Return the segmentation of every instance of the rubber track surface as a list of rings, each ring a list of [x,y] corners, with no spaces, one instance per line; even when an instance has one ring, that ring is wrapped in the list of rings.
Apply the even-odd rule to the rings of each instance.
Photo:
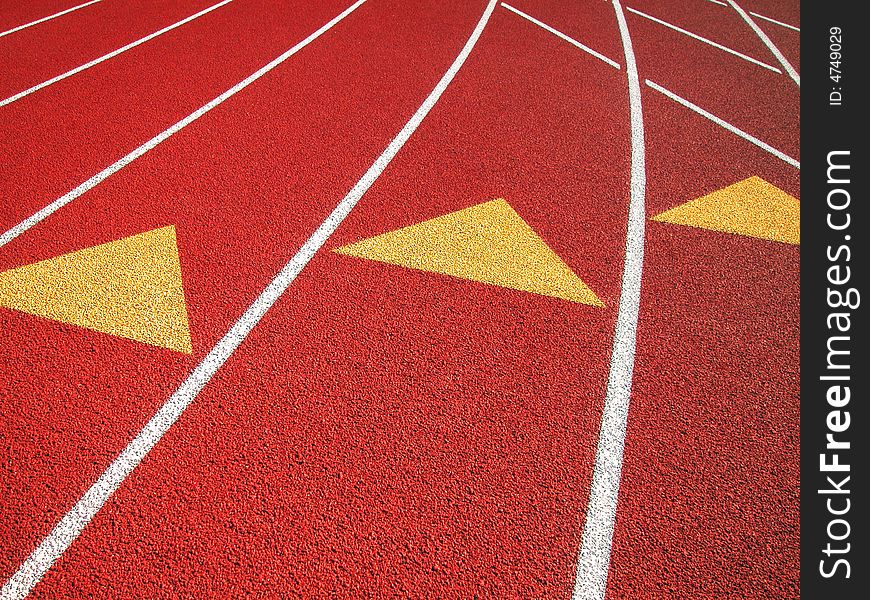
[[[630,129],[625,59],[612,3],[515,0],[511,5],[621,64],[618,70],[498,5],[465,65],[407,144],[271,310],[32,592],[33,597],[571,597],[586,515],[620,297],[629,201]],[[487,2],[371,0],[274,70],[0,249],[0,271],[174,224],[193,348],[191,356],[0,308],[0,577],[6,581],[204,357],[371,165],[436,84],[467,41]],[[799,170],[649,87],[647,78],[799,161],[799,89],[792,80],[626,10],[641,80],[646,144],[646,241],[634,380],[606,598],[798,598],[799,246],[651,221],[649,217],[755,175],[800,199]],[[209,101],[302,40],[351,3],[233,0],[229,4],[113,59],[0,109],[0,229],[7,230]],[[332,249],[502,197],[605,304],[596,307],[332,253]],[[107,0],[0,39],[0,95],[4,98],[195,13],[214,2]],[[732,8],[705,1],[633,0],[624,4],[779,68],[776,59]],[[0,8],[0,31],[71,7],[48,0]],[[742,8],[800,27],[798,2],[740,0]],[[758,23],[796,67],[800,59],[799,32],[760,19]]]

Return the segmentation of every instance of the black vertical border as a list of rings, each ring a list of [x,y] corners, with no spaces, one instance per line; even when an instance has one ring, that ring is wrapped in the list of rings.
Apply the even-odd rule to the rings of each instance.
[[[867,239],[870,234],[870,223],[867,218],[867,180],[870,176],[867,154],[870,107],[866,90],[870,87],[870,61],[867,40],[870,35],[870,21],[859,15],[864,2],[805,0],[801,7],[801,211],[801,596],[808,599],[827,598],[844,600],[870,597],[870,563],[866,522],[868,481],[866,465],[870,432],[867,421],[868,388],[867,383],[870,365],[866,312],[870,306],[870,290],[866,286],[868,266]],[[851,442],[851,449],[840,453],[840,462],[850,463],[849,488],[850,511],[841,517],[849,522],[849,537],[839,542],[828,539],[827,526],[836,517],[828,512],[826,500],[834,497],[834,508],[842,508],[844,496],[818,493],[829,486],[827,475],[841,482],[843,473],[821,473],[819,455],[825,451],[829,406],[825,395],[831,383],[818,378],[827,373],[828,337],[838,333],[828,331],[827,314],[842,310],[851,312],[851,322],[850,335],[850,377],[851,401],[841,409],[850,411],[850,427],[836,438]],[[827,192],[840,186],[827,183],[828,152],[848,149],[851,179],[849,184],[851,225],[847,231],[835,231],[827,226]],[[829,308],[827,300],[828,278],[828,246],[834,251],[844,243],[851,247],[851,261],[838,264],[851,266],[851,280],[839,288],[856,287],[861,295],[860,306],[854,310]],[[829,77],[831,27],[842,29],[842,81],[836,82]],[[830,579],[819,573],[822,558],[829,569],[837,558],[845,558],[852,567],[847,580],[843,564]],[[829,540],[834,548],[850,545],[849,553],[827,557],[823,552]],[[831,91],[842,91],[842,106],[829,104]],[[834,526],[833,533],[840,536],[845,529],[841,522]]]

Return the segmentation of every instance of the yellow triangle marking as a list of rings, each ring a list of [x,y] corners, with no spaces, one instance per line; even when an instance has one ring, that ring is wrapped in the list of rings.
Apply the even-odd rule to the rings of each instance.
[[[759,177],[753,176],[725,188],[678,206],[653,217],[654,221],[683,225],[798,245],[800,244],[800,204],[797,199]]]
[[[0,273],[0,306],[113,335],[189,354],[192,349],[174,226],[168,226]]]
[[[595,294],[545,243],[512,208],[504,199],[497,199],[335,249],[338,253],[456,277],[601,307],[605,306]]]

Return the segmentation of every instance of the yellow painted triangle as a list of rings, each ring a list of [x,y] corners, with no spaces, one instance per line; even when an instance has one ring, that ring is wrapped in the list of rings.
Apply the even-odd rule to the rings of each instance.
[[[451,276],[597,306],[604,306],[592,290],[568,267],[503,199],[496,199],[336,249],[338,253]]]
[[[653,217],[654,221],[683,225],[799,245],[800,241],[800,204],[797,199],[759,177],[753,176],[725,188],[678,206]]]
[[[174,226],[168,226],[0,273],[0,306],[117,336],[190,354],[192,349]]]

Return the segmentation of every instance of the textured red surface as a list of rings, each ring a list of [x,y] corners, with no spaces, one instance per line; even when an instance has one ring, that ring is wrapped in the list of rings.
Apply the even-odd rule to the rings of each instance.
[[[150,3],[133,0],[100,2],[35,26],[29,31],[9,36],[4,41],[4,51],[2,55],[2,79],[0,83],[0,95],[5,98],[122,47],[217,3],[206,0],[186,1],[158,0]]]
[[[623,211],[616,211],[627,166],[622,149],[606,141],[627,136],[625,111],[607,107],[621,104],[618,73],[580,53],[559,53],[559,43],[505,12],[498,13],[456,84],[330,243],[331,247],[497,196],[505,196],[612,307],[603,310],[323,253],[317,258],[137,476],[138,483],[116,497],[117,510],[107,511],[46,585],[52,593],[123,577],[131,562],[143,565],[145,595],[158,592],[166,578],[182,571],[181,593],[235,589],[369,594],[375,591],[470,596],[476,591],[511,596],[561,595],[570,586],[596,436],[618,285]],[[577,86],[562,77],[585,69],[595,72],[599,81]],[[586,165],[584,177],[572,168],[593,150],[608,159]],[[589,110],[623,116],[588,122],[580,117]],[[535,164],[533,179],[515,177],[515,166]],[[197,531],[179,547],[164,540]],[[301,205],[291,212],[322,214],[323,210]],[[167,470],[188,485],[166,485]],[[101,553],[107,539],[113,539],[112,558]],[[562,101],[560,114],[545,109]]]
[[[4,311],[3,377],[13,391],[8,402],[10,417],[5,424],[11,470],[17,473],[3,502],[3,520],[20,530],[10,541],[15,551],[3,552],[4,570],[11,570],[119,451],[242,312],[388,142],[390,133],[401,127],[461,47],[471,15],[446,6],[434,14],[443,15],[444,27],[425,36],[425,26],[396,33],[405,43],[402,51],[381,45],[355,60],[355,69],[340,68],[360,44],[396,7],[373,3],[355,18],[332,30],[330,44],[306,48],[305,60],[290,60],[273,73],[120,172],[36,228],[3,249],[3,269],[169,224],[176,226],[194,348],[191,359],[113,339],[100,343],[105,336]],[[50,411],[57,419],[34,419],[33,410]],[[80,464],[95,464],[91,470],[82,474]],[[79,347],[98,346],[95,355]],[[45,363],[60,369],[42,373]],[[399,88],[397,78],[408,82]]]
[[[74,7],[83,4],[88,0],[78,2],[67,0],[35,0],[28,2],[11,2],[0,4],[0,32],[4,32]]]
[[[636,368],[608,598],[660,597],[699,598],[795,598],[799,596],[799,325],[799,248],[791,246],[648,221],[643,293]],[[799,172],[647,88],[644,94],[648,173],[647,216],[756,174],[799,198]],[[720,53],[717,66],[690,93],[680,90],[693,84],[684,69],[673,69],[675,79],[648,77],[799,159],[797,106],[799,93],[791,81]],[[744,63],[753,68],[774,99],[751,102],[747,95],[733,111],[730,100],[752,89],[737,80]],[[634,17],[638,64],[654,63],[656,51],[647,45],[651,36]],[[757,41],[753,56],[775,65]],[[698,23],[686,28],[703,35]],[[764,7],[742,7],[764,13]]]
[[[648,221],[643,293],[635,377],[608,597],[750,598],[798,598],[799,480],[799,248],[789,245]],[[692,116],[651,89],[644,95],[648,154],[648,216],[678,204],[757,173],[799,198],[798,171],[700,118]]]
[[[756,15],[761,15],[791,26],[800,29],[800,2],[779,2],[775,0],[744,0],[739,4],[745,11],[756,14],[752,18],[785,56],[796,70],[800,73],[800,32],[762,19]]]
[[[37,92],[3,108],[4,127],[0,131],[0,195],[10,200],[0,207],[0,228],[5,230],[83,182],[216,97],[297,43],[347,6],[346,2],[245,2],[235,1],[101,64]],[[151,33],[215,3],[201,2],[172,8],[170,18],[154,14],[143,34]],[[138,33],[82,58],[89,60],[142,36]],[[8,38],[21,44],[30,29]],[[30,86],[8,84],[10,95]],[[77,15],[78,11],[57,20],[58,26]],[[128,15],[116,17],[135,24],[139,18]],[[23,50],[9,55],[13,63]],[[135,3],[138,10],[149,3]]]
[[[628,13],[627,17],[632,33],[641,79],[649,79],[790,156],[800,161],[799,130],[799,91],[788,75],[781,75],[635,14]],[[780,65],[736,11],[701,0],[690,4],[693,10],[674,10],[667,7],[669,3],[651,2],[636,4],[639,10],[723,45],[782,70]],[[681,160],[694,162],[696,155],[690,154]]]
[[[130,597],[371,595],[569,597],[582,534],[619,298],[628,204],[629,120],[624,59],[611,4],[519,1],[511,3],[623,65],[618,71],[499,6],[463,69],[413,137],[311,263],[33,592],[37,597]],[[0,309],[0,474],[0,578],[5,581],[203,357],[359,178],[425,98],[465,43],[486,2],[372,0],[271,73],[0,250],[0,271],[169,224],[176,225],[194,352],[188,356]],[[607,598],[797,597],[798,573],[798,247],[648,221],[638,354]],[[5,230],[203,104],[299,41],[349,4],[236,1],[167,35],[1,110],[0,171],[0,228]],[[331,248],[502,196],[607,305],[601,309],[338,255]],[[792,81],[628,13],[640,73],[798,159],[798,90]],[[798,171],[644,85],[649,216],[756,174],[799,198]],[[90,18],[111,30],[67,52],[51,47],[23,73],[91,58],[210,5],[202,2],[141,4],[128,1],[91,6],[50,33],[16,34],[19,46],[63,44]],[[629,5],[778,66],[736,12],[711,3],[639,2]],[[796,32],[763,26],[791,60],[799,54]],[[740,5],[799,26],[798,16],[773,3]],[[14,93],[27,77],[1,70],[0,84]],[[146,11],[134,27],[132,6]]]

